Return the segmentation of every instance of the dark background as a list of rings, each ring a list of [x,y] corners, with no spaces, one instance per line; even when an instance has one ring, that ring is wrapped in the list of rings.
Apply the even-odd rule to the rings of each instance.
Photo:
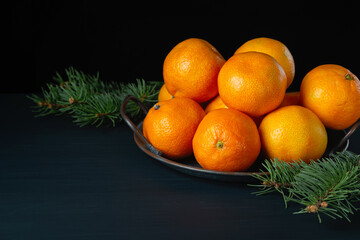
[[[39,92],[46,82],[50,81],[56,72],[63,74],[65,68],[72,66],[87,73],[94,74],[99,71],[101,80],[131,82],[138,78],[162,81],[162,63],[168,52],[178,43],[190,37],[203,38],[215,46],[225,59],[231,57],[235,50],[246,41],[256,37],[264,36],[280,40],[289,48],[295,59],[296,70],[295,79],[289,90],[297,90],[304,75],[313,68],[321,64],[330,63],[340,64],[349,69],[356,75],[360,76],[360,66],[357,61],[360,51],[358,35],[360,29],[356,11],[355,1],[320,2],[314,3],[303,1],[280,1],[253,2],[239,1],[235,4],[228,1],[191,1],[134,3],[122,2],[112,3],[101,1],[18,1],[12,4],[11,13],[10,55],[8,59],[11,67],[5,69],[11,77],[1,82],[0,93],[20,93]]]
[[[0,239],[72,240],[125,239],[208,239],[359,239],[360,212],[350,216],[352,222],[323,218],[323,223],[319,225],[315,216],[308,214],[295,215],[291,213],[300,210],[299,205],[291,204],[286,209],[279,193],[259,197],[252,194],[255,190],[245,184],[224,182],[193,177],[172,170],[143,153],[133,141],[133,134],[124,123],[112,128],[77,127],[68,116],[36,118],[30,107],[33,103],[22,94],[0,94],[1,111],[0,142]],[[88,73],[100,72],[101,79],[129,82],[139,78],[162,81],[162,63],[167,54],[178,42],[191,37],[203,38],[213,44],[227,60],[239,46],[249,39],[262,36],[272,37],[286,44],[295,58],[296,76],[290,90],[297,90],[302,78],[309,70],[323,63],[335,63],[348,67],[354,74],[360,75],[358,34],[359,28],[357,4],[344,1],[314,3],[286,1],[278,3],[273,1],[248,3],[239,0],[236,5],[223,0],[198,2],[190,1],[134,3],[120,2],[113,4],[103,1],[18,1],[11,4],[10,35],[2,34],[10,43],[2,46],[6,63],[1,79],[0,93],[22,93],[39,92],[46,82],[50,81],[56,72],[64,73],[64,69],[73,66]],[[349,150],[359,154],[359,130],[351,138]]]

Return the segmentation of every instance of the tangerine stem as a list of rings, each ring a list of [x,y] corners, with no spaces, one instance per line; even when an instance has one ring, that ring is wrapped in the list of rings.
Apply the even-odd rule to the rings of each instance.
[[[347,80],[354,80],[354,79],[350,74],[346,74],[345,77]]]
[[[218,149],[222,149],[223,147],[223,142],[220,140],[218,140],[216,144],[216,146]]]

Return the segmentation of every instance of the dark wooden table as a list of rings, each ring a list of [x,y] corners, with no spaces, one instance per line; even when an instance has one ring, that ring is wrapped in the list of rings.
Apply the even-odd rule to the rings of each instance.
[[[20,240],[25,239],[48,240],[67,239],[85,240],[98,239],[263,239],[360,239],[360,213],[351,216],[351,224],[344,220],[334,220],[324,217],[323,223],[319,224],[316,216],[311,214],[293,215],[292,212],[299,210],[299,205],[292,204],[286,209],[279,194],[272,194],[259,197],[252,194],[255,190],[243,184],[203,179],[186,175],[173,170],[155,161],[139,150],[133,140],[133,133],[123,124],[115,128],[78,127],[67,117],[35,118],[30,108],[31,102],[22,94],[1,94],[0,99],[1,106],[0,143],[0,239]],[[351,138],[349,150],[360,153],[360,131]]]

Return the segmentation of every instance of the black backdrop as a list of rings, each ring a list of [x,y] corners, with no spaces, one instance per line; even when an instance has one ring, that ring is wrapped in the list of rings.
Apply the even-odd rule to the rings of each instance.
[[[356,75],[360,76],[360,65],[358,59],[360,55],[359,38],[360,22],[356,14],[356,1],[323,2],[315,6],[314,3],[289,1],[283,2],[268,1],[264,3],[239,1],[235,4],[225,1],[193,1],[161,2],[157,4],[152,1],[145,3],[112,3],[96,1],[18,1],[12,4],[11,13],[10,53],[9,60],[11,66],[6,69],[11,77],[2,83],[0,93],[26,92],[39,92],[44,84],[49,81],[56,72],[63,73],[65,68],[72,66],[87,73],[94,74],[98,72],[104,81],[112,80],[130,82],[138,78],[162,81],[162,63],[168,52],[179,42],[191,37],[203,38],[215,46],[227,60],[241,44],[250,39],[263,36],[277,39],[286,44],[294,56],[296,69],[295,79],[289,90],[297,90],[304,75],[313,68],[321,64],[330,63],[340,64],[349,69]]]

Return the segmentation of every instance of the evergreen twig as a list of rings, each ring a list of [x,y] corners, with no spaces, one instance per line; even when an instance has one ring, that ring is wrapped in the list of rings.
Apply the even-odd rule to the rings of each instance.
[[[127,84],[115,82],[104,82],[100,80],[98,72],[96,75],[88,75],[71,67],[65,70],[65,79],[57,72],[53,79],[55,81],[46,85],[46,89],[42,88],[42,96],[34,94],[26,96],[38,105],[33,107],[37,117],[43,117],[49,115],[60,115],[65,113],[70,115],[74,118],[74,122],[81,126],[90,125],[101,126],[104,122],[109,122],[114,126],[122,120],[120,113],[120,108],[125,96],[132,95],[140,99],[145,105],[149,107],[156,103],[160,87],[162,86],[163,82],[146,82],[142,79],[136,79],[136,83],[129,83]],[[139,106],[132,102],[129,102],[127,112],[131,117],[139,116],[141,112]]]
[[[261,184],[252,186],[261,188],[255,194],[260,195],[275,191],[279,192],[282,194],[286,207],[288,202],[294,202],[304,206],[303,208],[293,214],[310,213],[316,213],[320,223],[321,219],[320,214],[324,214],[334,219],[339,218],[344,218],[350,222],[348,215],[358,210],[353,203],[360,202],[360,155],[345,150],[344,152],[333,154],[328,158],[323,158],[317,161],[312,161],[309,165],[302,161],[290,163],[282,162],[276,159],[272,160],[265,160],[264,167],[269,174],[259,175],[261,174],[253,174],[254,177],[261,181]]]

